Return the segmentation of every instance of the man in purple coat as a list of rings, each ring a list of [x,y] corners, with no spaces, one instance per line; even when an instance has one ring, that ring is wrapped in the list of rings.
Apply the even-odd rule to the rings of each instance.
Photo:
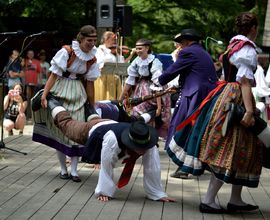
[[[179,53],[176,62],[167,68],[159,78],[159,82],[161,85],[165,85],[179,75],[179,95],[172,117],[165,145],[166,150],[176,130],[177,125],[178,125],[192,113],[194,109],[198,106],[211,90],[215,88],[218,79],[212,59],[208,53],[199,43],[200,37],[195,29],[183,29],[180,34],[175,37],[174,41],[180,43],[182,49]],[[189,175],[178,170],[170,176],[178,178],[187,178]]]

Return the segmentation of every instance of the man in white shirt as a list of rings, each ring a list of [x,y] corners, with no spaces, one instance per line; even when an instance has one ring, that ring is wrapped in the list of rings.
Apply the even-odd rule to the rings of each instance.
[[[70,115],[57,101],[50,98],[48,101],[48,107],[51,111],[52,116],[54,120],[55,125],[62,131],[64,135],[80,144],[85,145],[84,152],[82,156],[82,161],[96,164],[100,163],[100,170],[98,182],[95,191],[98,200],[106,202],[107,201],[114,196],[116,189],[124,186],[128,183],[127,179],[124,184],[121,177],[116,185],[113,179],[113,169],[118,161],[125,159],[123,162],[127,164],[134,159],[134,155],[136,156],[134,162],[135,162],[138,157],[142,156],[142,162],[144,167],[143,172],[144,176],[143,183],[146,195],[149,199],[166,202],[174,202],[175,200],[166,196],[168,195],[163,190],[160,173],[160,163],[159,152],[157,147],[158,137],[157,131],[152,127],[147,125],[142,121],[136,121],[131,123],[119,122],[121,123],[108,119],[101,119],[98,114],[93,114],[88,117],[89,122],[84,122],[73,120]],[[125,176],[126,165],[121,176],[124,176]],[[132,173],[132,168],[129,172]]]
[[[160,173],[160,161],[158,148],[156,146],[158,139],[157,131],[153,128],[145,124],[145,122],[139,121],[131,123],[118,122],[107,119],[101,119],[96,115],[92,115],[92,119],[88,122],[80,122],[73,120],[65,110],[61,107],[57,107],[52,112],[56,124],[65,134],[67,136],[71,134],[70,138],[75,133],[79,136],[86,133],[88,130],[88,136],[85,140],[86,144],[85,152],[82,157],[82,161],[96,164],[100,162],[100,170],[98,182],[95,191],[98,200],[103,201],[107,201],[114,196],[117,186],[113,179],[113,169],[118,161],[124,158],[131,160],[131,155],[135,152],[138,156],[142,156],[144,178],[143,182],[146,195],[149,199],[167,202],[175,201],[174,199],[168,198],[166,193],[163,190]],[[118,182],[118,189],[120,187]]]

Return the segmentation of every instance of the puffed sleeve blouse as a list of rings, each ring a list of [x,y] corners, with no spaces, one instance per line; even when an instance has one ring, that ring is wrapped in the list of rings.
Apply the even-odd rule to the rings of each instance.
[[[244,76],[249,79],[254,81],[254,73],[256,69],[257,65],[257,60],[256,45],[246,37],[242,35],[237,35],[230,40],[233,41],[234,39],[238,39],[247,41],[251,42],[254,47],[250,45],[246,45],[232,55],[229,60],[233,64],[237,67],[238,71],[236,77],[236,81],[240,81],[243,76]]]
[[[60,49],[51,60],[51,66],[49,70],[55,74],[61,77],[63,73],[67,71],[71,73],[69,77],[70,78],[76,78],[76,74],[85,74],[85,79],[89,81],[93,81],[97,79],[100,75],[100,71],[96,62],[92,64],[88,71],[87,70],[87,62],[95,57],[96,49],[97,51],[96,47],[94,47],[87,53],[84,52],[80,49],[78,41],[72,41],[72,47],[75,53],[76,57],[75,59],[69,68],[67,68],[67,62],[69,58],[69,56],[68,51],[64,48]]]
[[[126,80],[126,84],[133,85],[135,85],[136,81],[136,77],[143,76],[149,76],[149,65],[152,61],[152,66],[150,72],[151,70],[152,76],[151,81],[154,86],[151,86],[152,88],[160,84],[158,82],[158,78],[162,73],[162,64],[153,54],[149,54],[147,58],[145,59],[141,59],[140,57],[136,57],[130,65],[127,70],[128,74],[128,78]]]

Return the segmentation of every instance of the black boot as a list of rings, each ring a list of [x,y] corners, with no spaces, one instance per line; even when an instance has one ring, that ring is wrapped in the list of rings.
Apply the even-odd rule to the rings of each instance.
[[[41,107],[41,98],[44,91],[44,89],[40,89],[42,90],[39,90],[31,100],[31,105],[33,113],[34,112],[40,109]]]
[[[93,106],[88,102],[84,104],[85,112],[85,118],[86,122],[88,118],[90,115],[96,114],[97,115],[96,109],[93,107],[95,106]]]
[[[54,97],[50,92],[47,97],[47,107],[51,112],[55,107],[60,106],[62,106],[60,102],[58,101],[56,97]]]

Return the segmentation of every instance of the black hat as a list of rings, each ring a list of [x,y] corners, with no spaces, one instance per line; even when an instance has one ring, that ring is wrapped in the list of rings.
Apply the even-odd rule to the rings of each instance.
[[[179,43],[184,39],[190,40],[194,40],[197,41],[201,39],[201,37],[197,32],[195,29],[184,29],[180,32],[182,33],[177,34],[174,38],[174,41]]]
[[[127,128],[123,131],[121,135],[121,139],[124,145],[130,149],[134,150],[139,149],[137,150],[145,149],[143,150],[149,149],[156,145],[158,141],[158,134],[156,130],[152,127],[147,125],[145,122],[141,121],[136,121],[132,123],[131,123],[129,128]]]

